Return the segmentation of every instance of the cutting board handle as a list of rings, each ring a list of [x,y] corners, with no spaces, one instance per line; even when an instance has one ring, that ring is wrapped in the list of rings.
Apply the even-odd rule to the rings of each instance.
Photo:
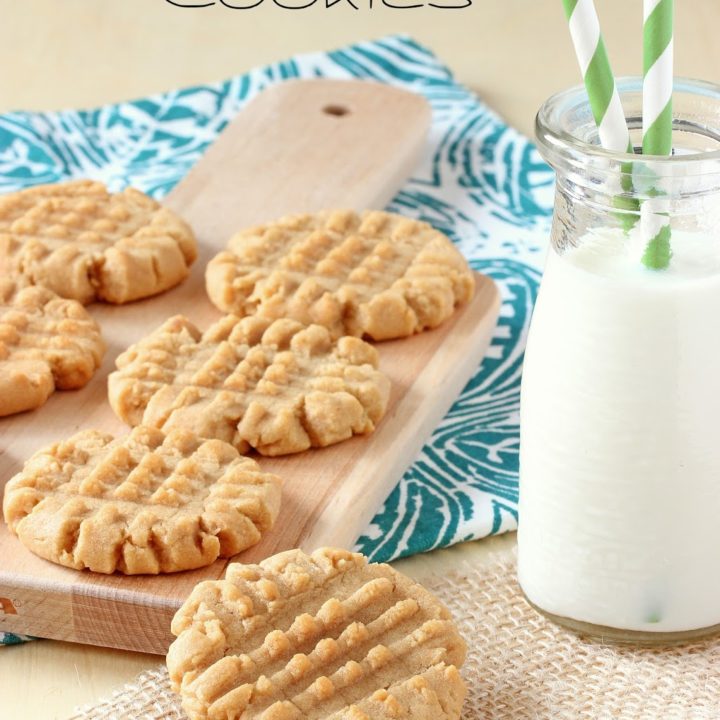
[[[430,106],[422,96],[377,82],[353,80],[289,80],[265,89],[236,116],[187,176],[166,199],[166,204],[182,214],[192,225],[208,253],[222,250],[229,236],[240,227],[267,221],[288,213],[313,211],[331,207],[362,209],[384,207],[415,168],[425,146],[431,119]]]

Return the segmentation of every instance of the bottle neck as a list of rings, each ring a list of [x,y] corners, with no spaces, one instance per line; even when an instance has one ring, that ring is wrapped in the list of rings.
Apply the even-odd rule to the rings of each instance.
[[[674,170],[679,167],[668,163],[662,167],[663,174],[658,174],[656,161],[647,162],[639,160],[624,163],[622,172],[601,171],[590,165],[583,167],[573,163],[557,163],[552,239],[553,248],[560,251],[579,242],[588,232],[613,231],[629,232],[640,224],[644,214],[646,219],[649,212],[668,217],[672,229],[717,236],[720,244],[720,162],[716,172],[688,175]]]
[[[597,127],[593,118],[584,88],[580,86],[559,93],[543,103],[536,120],[536,135],[540,152],[556,172],[555,219],[552,241],[560,248],[592,229],[624,229],[637,225],[641,214],[649,210],[669,216],[673,228],[717,234],[720,227],[720,86],[676,77],[673,89],[673,155],[665,157],[607,151],[600,146]],[[634,147],[641,145],[642,123],[642,78],[620,78],[617,85]]]

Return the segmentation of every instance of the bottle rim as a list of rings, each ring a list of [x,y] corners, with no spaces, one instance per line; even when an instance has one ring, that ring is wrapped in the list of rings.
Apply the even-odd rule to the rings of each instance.
[[[577,85],[554,94],[545,101],[536,115],[535,134],[540,154],[554,167],[561,167],[565,164],[577,167],[594,166],[607,171],[627,172],[628,163],[643,163],[662,175],[680,172],[696,175],[720,172],[720,85],[696,79],[676,77],[673,84],[674,113],[673,118],[673,132],[701,137],[714,144],[715,148],[707,150],[683,152],[667,156],[611,151],[600,146],[596,125],[593,120],[586,90],[583,85]],[[642,123],[641,105],[642,91],[642,77],[622,77],[617,80],[617,87],[631,134],[635,148],[640,142]]]

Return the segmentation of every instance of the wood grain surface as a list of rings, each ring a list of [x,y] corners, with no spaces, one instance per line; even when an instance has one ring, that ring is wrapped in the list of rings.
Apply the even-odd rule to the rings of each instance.
[[[205,264],[238,228],[290,212],[335,207],[383,207],[412,170],[423,147],[429,123],[429,108],[419,96],[372,83],[317,80],[295,81],[271,88],[246,107],[164,202],[191,223],[200,243],[200,256],[189,279],[169,293],[126,306],[91,306],[110,348],[101,370],[88,386],[80,391],[57,393],[38,411],[0,419],[0,484],[10,478],[32,452],[81,428],[91,427],[123,435],[127,430],[106,403],[106,378],[119,352],[152,330],[171,314],[184,313],[202,328],[221,316],[206,298],[203,276]],[[280,458],[260,458],[261,465],[284,478],[283,506],[275,529],[256,546],[235,558],[252,563],[279,551],[299,546],[309,550],[324,544],[351,546],[475,370],[492,336],[500,299],[492,280],[478,275],[475,298],[438,329],[407,339],[379,344],[382,369],[390,376],[393,386],[388,412],[375,433],[323,449]],[[198,571],[155,577],[105,576],[63,568],[33,556],[2,526],[0,530],[0,596],[9,599],[15,612],[0,613],[0,629],[59,639],[148,652],[164,653],[170,640],[168,621],[197,581],[220,577],[227,563],[223,560]],[[383,123],[375,122],[382,111]]]

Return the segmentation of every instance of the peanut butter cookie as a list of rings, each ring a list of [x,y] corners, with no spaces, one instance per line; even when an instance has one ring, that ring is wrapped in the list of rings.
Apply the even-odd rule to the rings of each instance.
[[[459,720],[466,689],[457,669],[465,660],[466,648],[445,607],[424,588],[386,565],[368,564],[362,555],[325,547],[309,556],[298,550],[284,552],[255,565],[230,564],[224,580],[199,583],[173,620],[172,631],[177,637],[166,656],[171,680],[181,695],[183,707],[192,720],[379,720],[403,718],[422,720]]]
[[[197,254],[196,240],[189,226],[177,216],[138,190],[130,188],[111,195],[102,183],[88,180],[79,180],[52,185],[42,185],[0,197],[0,276],[12,277],[23,276],[30,284],[48,287],[62,297],[74,299],[86,304],[95,300],[123,303],[157,294],[176,285],[186,277]]]
[[[469,301],[474,291],[474,278],[466,261],[448,238],[428,224],[386,212],[370,211],[360,214],[337,210],[293,216],[242,231],[231,239],[227,250],[217,255],[208,265],[206,272],[206,288],[211,301],[222,310],[242,316],[257,314],[274,319],[284,317],[293,318],[305,324],[316,323],[329,328],[334,336],[350,335],[380,340],[403,337],[437,326],[450,316],[458,304]]]
[[[36,453],[27,461],[22,471],[9,481],[5,489],[3,508],[6,523],[28,549],[43,558],[76,569],[88,569],[101,573],[165,573],[207,566],[220,557],[229,557],[255,544],[274,524],[280,505],[280,479],[262,471],[254,460],[239,455],[233,447],[216,439],[203,441],[190,432],[177,429],[166,434],[155,428],[139,427],[120,439],[89,429]]]
[[[23,281],[0,280],[0,417],[40,407],[55,389],[76,389],[85,385],[100,365],[105,349],[98,325],[78,302],[60,298],[54,292],[42,287],[21,287]]]
[[[203,333],[183,316],[176,316],[116,358],[118,370],[108,377],[109,402],[118,416],[130,425],[143,424],[168,430],[177,427],[191,429],[202,437],[217,438],[231,443],[244,452],[250,447],[265,455],[281,455],[329,445],[373,430],[386,410],[391,383],[377,368],[379,356],[374,348],[358,338],[346,337],[333,341],[327,328],[316,325],[305,327],[296,321],[226,315]]]

